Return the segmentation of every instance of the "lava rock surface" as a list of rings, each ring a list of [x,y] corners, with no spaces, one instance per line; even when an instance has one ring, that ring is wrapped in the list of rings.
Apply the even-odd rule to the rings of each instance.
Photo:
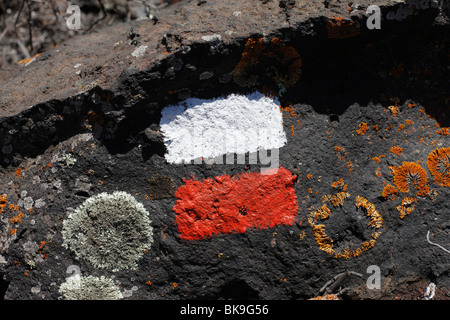
[[[9,300],[49,300],[64,299],[59,287],[76,271],[83,276],[108,277],[120,288],[123,299],[309,299],[325,293],[337,293],[344,299],[423,299],[428,284],[436,283],[435,299],[450,299],[449,254],[441,248],[450,248],[449,186],[437,184],[426,160],[434,150],[449,148],[450,10],[449,1],[379,1],[381,29],[369,30],[366,25],[370,1],[349,2],[329,1],[205,1],[178,2],[160,13],[157,23],[145,20],[118,24],[72,39],[36,58],[32,63],[0,71],[0,296]],[[260,91],[279,99],[287,142],[279,151],[280,166],[296,176],[293,186],[299,208],[294,223],[213,236],[197,240],[182,240],[175,220],[176,191],[190,179],[203,179],[260,172],[261,164],[169,164],[165,159],[164,135],[159,128],[162,108],[192,97],[210,99],[234,93],[243,94]],[[88,198],[103,192],[111,193],[117,190],[132,194],[149,212],[154,240],[134,270],[112,271],[96,268],[63,246],[63,221]],[[426,173],[429,192],[418,196],[412,173],[408,192],[402,193],[394,182],[395,170],[407,162],[419,164]],[[332,239],[332,250],[347,257],[327,253],[310,221],[314,213],[326,203],[332,214],[315,222],[325,225],[322,231]],[[259,60],[244,71],[250,84],[246,87],[233,76],[252,42]],[[358,195],[372,204],[383,220],[375,240],[369,217],[355,205]],[[367,288],[368,267],[374,265],[380,267],[381,289]],[[338,287],[321,290],[335,275],[351,271]],[[284,61],[295,51],[302,60],[293,71]],[[280,74],[297,71],[296,76],[276,78],[268,71],[274,64]],[[336,206],[330,199],[341,192],[349,195]],[[397,194],[382,195],[387,184],[397,188]],[[401,207],[414,209],[400,217]],[[414,199],[412,204],[401,204],[407,196]]]

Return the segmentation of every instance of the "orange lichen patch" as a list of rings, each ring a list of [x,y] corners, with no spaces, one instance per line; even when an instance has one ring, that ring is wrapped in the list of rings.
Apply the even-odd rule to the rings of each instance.
[[[334,188],[344,187],[342,186],[344,186],[344,182],[342,178],[340,180],[336,181],[330,185]]]
[[[381,176],[381,170],[379,166],[375,172],[376,176],[379,177]]]
[[[400,124],[399,127],[398,131],[401,131],[405,129],[406,128],[404,124]]]
[[[19,206],[15,204],[10,204],[8,207],[8,209],[11,209],[16,211],[19,210]]]
[[[21,218],[25,215],[21,212],[16,216],[13,216],[13,217],[9,219],[9,223],[11,224],[18,223],[22,223],[22,222]]]
[[[17,229],[10,229],[10,235],[14,235],[17,231]]]
[[[363,251],[366,251],[373,247],[375,243],[375,240],[369,240],[371,241],[366,242],[368,241],[362,243],[362,247],[361,247]]]
[[[409,125],[415,124],[414,123],[414,122],[410,120],[405,120],[405,122]]]
[[[414,186],[417,191],[417,196],[426,196],[429,194],[430,190],[427,184],[428,177],[426,172],[419,164],[412,162],[403,162],[402,166],[398,167],[392,167],[394,177],[393,178],[393,182],[400,192],[405,193],[409,192],[410,185]]]
[[[390,106],[388,108],[391,112],[394,117],[398,114],[399,110],[399,108],[394,105]]]
[[[39,250],[42,250],[45,245],[46,245],[46,241],[41,241],[40,244]]]
[[[395,146],[391,148],[390,151],[390,152],[394,154],[399,155],[402,153],[403,153],[403,148],[402,148],[398,146]]]
[[[335,145],[334,149],[338,154],[339,159],[342,160],[344,159],[347,154],[344,147],[336,146]]]
[[[360,32],[358,25],[354,22],[350,20],[343,20],[343,17],[332,17],[332,19],[328,21],[326,28],[327,28],[328,37],[334,39],[344,39],[353,37],[359,34]]]
[[[434,178],[434,181],[441,186],[450,187],[450,148],[438,148],[430,153],[427,158],[427,166]]]
[[[364,135],[366,133],[367,129],[367,123],[363,122],[359,124],[359,129],[355,132],[359,135]]]
[[[308,174],[307,177],[308,181],[309,180],[314,176],[312,174]]]
[[[314,298],[308,299],[311,300],[340,300],[337,295],[333,294],[327,294],[323,296],[319,296]]]
[[[389,184],[385,186],[382,192],[382,196],[386,199],[393,200],[395,199],[399,192],[397,188]]]
[[[381,161],[382,160],[378,157],[373,157],[372,160],[377,162],[379,164]]]
[[[347,161],[347,167],[349,172],[352,172],[353,170],[353,165],[351,161],[349,161],[351,160]]]
[[[287,45],[277,38],[274,37],[269,43],[264,43],[263,38],[256,39],[252,38],[248,39],[241,57],[241,59],[234,69],[233,79],[239,85],[243,87],[249,87],[256,86],[261,81],[260,77],[265,77],[274,81],[279,88],[289,88],[299,80],[301,73],[302,59],[297,51],[291,46]]]
[[[290,103],[288,106],[284,107],[280,106],[280,109],[286,113],[287,114],[283,114],[284,119],[285,118],[289,117],[290,119],[291,117],[295,118],[299,117],[299,115],[295,113],[294,109]]]
[[[0,195],[0,214],[2,213],[4,209],[7,204],[7,195]]]
[[[338,146],[336,146],[334,147],[335,151],[340,152],[345,152],[345,148]]]
[[[436,133],[444,136],[449,136],[450,134],[450,127],[444,127],[440,128],[440,129],[436,131]]]
[[[18,168],[15,173],[16,173],[17,177],[20,178],[21,177],[22,169],[20,168]]]
[[[402,201],[401,205],[400,205],[396,207],[399,212],[399,215],[402,220],[406,215],[408,215],[414,211],[415,207],[414,203],[417,202],[417,199],[412,197],[405,197]]]

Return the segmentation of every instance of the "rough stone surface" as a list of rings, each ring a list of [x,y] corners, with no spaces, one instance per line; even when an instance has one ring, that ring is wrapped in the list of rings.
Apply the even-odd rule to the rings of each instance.
[[[0,296],[6,299],[64,299],[59,287],[77,270],[79,276],[114,279],[123,299],[307,299],[326,293],[336,293],[342,299],[422,299],[429,283],[436,283],[435,299],[450,299],[449,257],[450,243],[449,204],[450,188],[436,181],[427,164],[427,156],[437,149],[449,148],[450,10],[448,1],[311,1],[210,1],[183,1],[160,13],[157,21],[143,21],[114,25],[71,40],[37,57],[32,63],[0,71]],[[191,97],[210,99],[234,93],[246,94],[256,90],[278,96],[288,143],[279,150],[279,165],[297,177],[293,185],[298,205],[295,223],[264,229],[250,228],[242,232],[220,234],[200,240],[181,240],[174,211],[176,190],[192,177],[198,180],[248,172],[260,173],[261,164],[169,164],[164,157],[166,152],[160,125],[161,109]],[[113,272],[97,268],[62,246],[62,222],[89,197],[118,190],[131,194],[149,211],[154,240],[134,270]],[[421,196],[416,189],[420,176],[409,174],[409,191],[383,196],[384,188],[394,184],[394,170],[405,162],[417,162],[427,174],[428,194]],[[354,205],[358,195],[369,201],[383,219],[376,239],[367,213]],[[366,8],[375,3],[381,8],[381,30],[368,30]],[[367,288],[367,268],[374,264],[381,269],[381,289]],[[331,213],[319,221],[323,228],[312,228],[307,219],[326,203]],[[237,65],[246,67],[243,74],[256,83],[247,88],[237,84],[233,76]],[[334,276],[347,270],[362,276],[348,275],[337,287],[321,290]],[[291,75],[287,58],[301,56],[301,73],[298,78]],[[331,237],[333,251],[348,255],[339,259],[323,249]],[[154,187],[155,176],[163,183],[160,195]],[[138,35],[132,42],[127,37],[132,26]],[[414,198],[409,204],[401,205],[406,197]],[[349,194],[345,199],[335,196],[342,192]],[[448,168],[448,157],[440,160]],[[258,60],[246,61],[249,55]]]

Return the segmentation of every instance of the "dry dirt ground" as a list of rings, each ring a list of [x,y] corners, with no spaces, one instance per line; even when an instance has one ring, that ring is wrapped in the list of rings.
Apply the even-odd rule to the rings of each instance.
[[[157,18],[159,11],[173,3],[180,2],[178,0],[49,0],[12,0],[0,2],[0,68],[4,68],[9,65],[32,57],[48,50],[75,36],[93,32],[99,28],[119,22],[123,22],[140,19]],[[73,12],[67,13],[68,5],[79,5],[81,12],[82,29],[72,30],[67,27],[66,20]]]

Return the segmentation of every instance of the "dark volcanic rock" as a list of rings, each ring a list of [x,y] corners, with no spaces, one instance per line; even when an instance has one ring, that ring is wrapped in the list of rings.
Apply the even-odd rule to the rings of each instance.
[[[427,163],[428,156],[437,149],[449,148],[449,78],[449,1],[380,1],[381,30],[369,30],[366,25],[370,1],[349,2],[329,1],[252,1],[184,1],[160,13],[156,25],[153,20],[119,24],[73,39],[39,56],[29,65],[19,65],[0,72],[0,252],[0,295],[7,299],[63,299],[61,285],[81,274],[89,284],[93,277],[107,276],[120,290],[110,289],[107,295],[125,299],[307,299],[323,293],[338,293],[342,299],[422,299],[429,283],[436,284],[436,299],[449,299],[449,233],[449,185],[440,185]],[[280,149],[280,165],[297,176],[294,186],[299,208],[295,223],[264,229],[252,228],[243,233],[219,234],[207,239],[191,241],[180,239],[174,210],[176,190],[194,175],[197,180],[260,170],[261,164],[169,164],[165,159],[166,148],[160,126],[162,108],[193,97],[210,99],[234,93],[246,94],[256,90],[279,97],[288,143]],[[152,245],[142,255],[135,270],[112,271],[95,267],[64,246],[63,222],[92,196],[118,190],[131,194],[148,210],[153,232]],[[424,185],[418,171],[406,171],[410,189],[402,193],[394,176],[406,161],[420,166],[428,179]],[[356,207],[359,195],[375,206],[383,222],[375,231],[363,209]],[[366,285],[368,266],[378,266],[381,273],[381,289],[369,289]],[[351,271],[342,283],[328,291],[320,289],[336,275]],[[325,204],[331,211],[329,217],[312,222],[315,212]],[[318,225],[332,241],[332,252],[325,250]],[[243,52],[255,54],[256,59],[242,67]],[[382,196],[387,185],[395,186],[398,194]],[[333,205],[339,192],[349,193],[340,205]],[[440,174],[445,176],[449,159],[448,154],[442,161]],[[401,204],[406,197],[413,199],[410,204]],[[242,75],[244,82],[236,81],[236,74]],[[105,234],[112,229],[105,221]],[[108,249],[99,242],[99,252]]]

